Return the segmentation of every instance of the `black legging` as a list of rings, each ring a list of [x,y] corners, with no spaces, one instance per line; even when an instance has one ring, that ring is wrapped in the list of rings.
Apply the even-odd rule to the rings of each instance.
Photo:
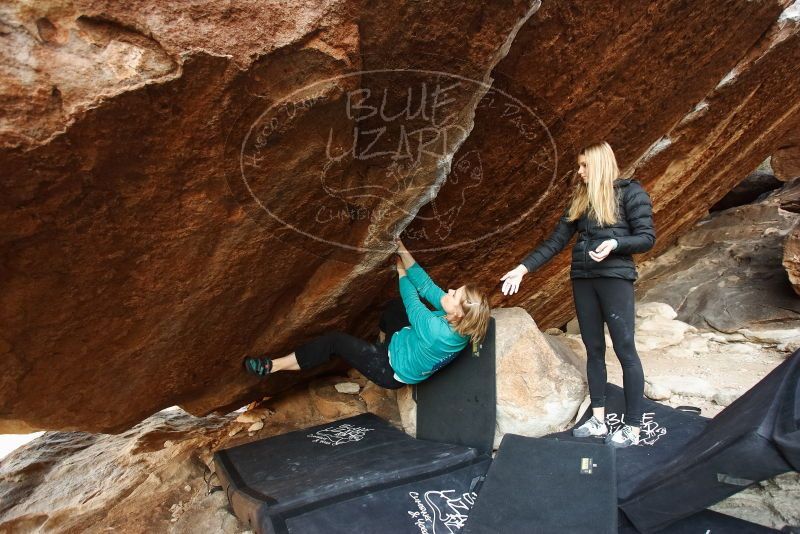
[[[311,368],[329,361],[332,355],[338,355],[377,385],[389,389],[396,389],[406,385],[394,379],[394,371],[389,364],[388,347],[393,334],[409,324],[404,305],[398,298],[389,302],[380,319],[381,330],[387,334],[384,343],[372,343],[339,331],[328,332],[299,347],[295,352],[298,363],[301,369]]]
[[[625,423],[637,427],[641,424],[644,383],[643,369],[634,342],[635,315],[633,281],[624,279],[610,278],[572,279],[574,301],[582,339],[587,351],[587,374],[592,407],[604,407],[607,376],[605,361],[605,340],[603,323],[607,324],[615,352],[622,366],[626,408]]]

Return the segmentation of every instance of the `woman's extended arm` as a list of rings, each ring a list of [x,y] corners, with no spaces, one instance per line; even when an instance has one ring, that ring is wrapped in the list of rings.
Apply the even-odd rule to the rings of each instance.
[[[422,297],[437,309],[443,311],[441,303],[441,299],[445,292],[436,284],[432,280],[426,272],[414,259],[401,240],[398,239],[398,255],[401,259],[407,271],[407,276]]]
[[[540,267],[564,248],[577,229],[577,223],[568,219],[568,208],[567,208],[558,223],[552,234],[539,246],[526,256],[518,266],[504,275],[500,280],[503,282],[502,291],[504,295],[512,295],[517,292],[524,275]]]
[[[535,249],[524,258],[520,264],[526,268],[528,272],[532,272],[540,267],[561,251],[568,243],[577,230],[577,221],[569,221],[567,208],[558,223],[555,229],[550,236]]]
[[[415,259],[407,249],[401,239],[397,238],[396,241],[398,247],[397,252],[398,255],[402,261],[405,268],[407,269],[416,263]]]
[[[406,272],[405,268],[402,267],[400,258],[398,261],[399,291],[411,326],[423,339],[430,340],[438,338],[441,334],[442,321],[437,318],[422,302],[417,291]]]
[[[629,226],[632,234],[628,236],[617,236],[618,245],[614,252],[620,254],[630,254],[647,252],[655,245],[655,232],[652,211],[652,205],[649,195],[637,182],[631,182],[627,189],[632,190],[625,196],[625,209]]]

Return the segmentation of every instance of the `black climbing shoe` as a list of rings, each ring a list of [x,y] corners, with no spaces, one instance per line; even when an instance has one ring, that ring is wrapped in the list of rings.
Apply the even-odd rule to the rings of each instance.
[[[262,377],[266,376],[271,372],[273,363],[271,359],[267,357],[246,357],[244,361],[244,365],[246,372],[255,376]]]

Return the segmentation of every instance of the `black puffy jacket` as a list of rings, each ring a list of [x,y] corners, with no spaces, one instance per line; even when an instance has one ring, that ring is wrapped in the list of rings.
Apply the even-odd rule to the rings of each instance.
[[[571,278],[591,278],[604,277],[636,280],[637,273],[631,254],[645,252],[651,249],[656,241],[652,215],[652,205],[649,197],[638,181],[625,179],[615,181],[614,185],[619,203],[619,220],[611,226],[601,226],[591,217],[585,214],[575,221],[570,222],[567,217],[569,207],[565,211],[553,233],[521,262],[531,273],[540,267],[563,249],[577,230],[579,235],[572,252]],[[616,239],[619,245],[601,262],[594,261],[589,255],[589,251],[596,249],[604,240]]]

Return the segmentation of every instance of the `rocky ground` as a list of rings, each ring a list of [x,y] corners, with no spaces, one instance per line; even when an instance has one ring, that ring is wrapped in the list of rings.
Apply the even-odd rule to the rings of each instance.
[[[268,399],[224,416],[196,418],[176,408],[160,412],[121,435],[49,432],[0,461],[0,532],[105,532],[112,528],[128,532],[203,532],[244,533],[248,529],[231,514],[223,492],[207,493],[212,451],[371,410],[400,426],[400,417],[394,393],[372,386],[354,372],[348,377],[329,377],[316,380],[279,398]],[[670,405],[697,405],[711,418],[783,360],[788,355],[773,346],[697,331],[674,319],[673,332],[686,329],[678,342],[641,353],[648,376],[648,394]],[[714,506],[716,510],[773,527],[800,523],[800,474],[790,473],[759,484]],[[612,351],[608,355],[609,380],[621,385],[621,376]],[[646,344],[656,345],[645,329],[652,316],[642,318],[638,337]],[[576,335],[560,335],[566,343],[578,349],[581,343]],[[645,310],[669,311],[666,305],[641,307]],[[726,376],[726,385],[720,386],[718,376]],[[668,321],[662,314],[657,320]]]
[[[115,531],[130,533],[242,533],[248,530],[230,511],[223,491],[207,492],[217,482],[209,476],[215,450],[369,411],[375,413],[399,426],[399,414],[393,393],[370,384],[356,373],[349,376],[320,378],[277,399],[269,399],[223,416],[193,417],[177,407],[159,412],[128,431],[117,435],[58,432],[49,432],[12,453],[0,463],[0,532],[19,533],[37,532],[92,533]]]
[[[372,410],[400,427],[400,415],[394,393],[375,387],[351,370],[350,376],[335,376],[318,379],[279,398],[268,399],[227,415],[196,418],[177,408],[162,411],[121,435],[49,432],[0,461],[0,532],[23,532],[96,533],[112,529],[128,532],[196,532],[245,533],[249,530],[231,514],[223,492],[208,493],[213,452],[218,449],[314,425]],[[686,329],[678,342],[641,353],[648,378],[647,394],[673,406],[690,404],[701,408],[705,416],[712,417],[782,361],[788,355],[772,346],[696,330],[673,318],[673,332]],[[800,473],[788,473],[744,491],[716,505],[713,509],[772,527],[800,524]],[[649,338],[646,328],[651,316],[641,318],[638,337],[645,345],[661,343],[665,337]],[[612,351],[608,354],[609,380],[621,385],[621,374]],[[579,349],[580,338],[573,334],[561,334],[561,343]],[[667,305],[641,306],[641,311],[669,312]],[[724,387],[714,377],[725,376]],[[669,321],[662,315],[655,320]]]

